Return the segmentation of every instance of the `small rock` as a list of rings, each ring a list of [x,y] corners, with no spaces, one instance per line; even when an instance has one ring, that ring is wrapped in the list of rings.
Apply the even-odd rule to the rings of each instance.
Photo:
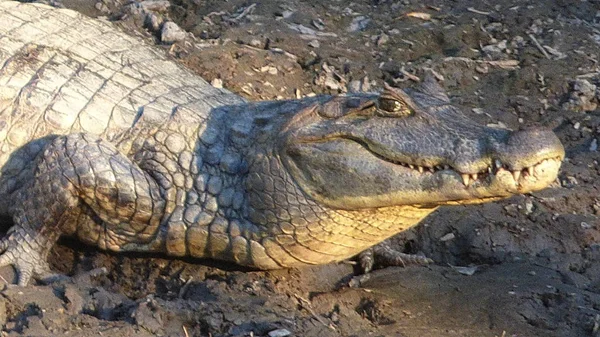
[[[476,71],[481,74],[487,74],[489,72],[489,68],[487,64],[483,63],[484,64],[477,65],[475,68]]]
[[[291,333],[289,330],[285,329],[278,329],[276,330],[270,331],[268,334],[269,337],[286,337],[291,335]]]
[[[518,208],[516,204],[511,204],[504,206],[504,208],[508,215],[515,217],[518,213]]]
[[[465,267],[457,266],[452,266],[451,264],[451,268],[459,273],[464,275],[471,276],[477,271],[478,267],[476,266]]]
[[[597,87],[595,85],[584,79],[577,79],[571,83],[572,87],[572,91],[569,100],[563,106],[564,108],[575,111],[590,111],[595,110],[598,106],[596,97],[596,91]]]
[[[319,48],[320,46],[320,44],[318,40],[313,40],[309,42],[308,45],[309,46],[313,48]]]
[[[323,21],[319,18],[312,20],[312,25],[319,30],[322,31],[325,29],[325,25]]]
[[[164,22],[161,32],[161,40],[163,43],[170,44],[186,39],[187,33],[176,24],[172,21]]]
[[[272,66],[268,65],[270,66],[264,66],[260,68],[260,72],[262,72],[262,73],[266,72],[272,75],[276,75],[278,72],[277,68],[274,66]]]
[[[593,152],[598,150],[598,142],[596,138],[592,139],[589,149],[592,153]]]
[[[377,46],[381,46],[389,42],[389,36],[387,34],[383,33],[378,37],[376,42]]]
[[[349,92],[353,92],[357,93],[362,92],[369,92],[371,89],[371,84],[368,78],[368,76],[366,76],[361,80],[354,80],[349,83],[348,88]]]
[[[570,187],[578,185],[578,183],[577,179],[573,176],[567,176],[565,181],[563,181],[563,187]]]
[[[355,32],[364,30],[367,27],[371,20],[368,18],[364,16],[356,16],[352,21],[350,25],[347,29],[348,32]]]
[[[143,14],[149,12],[166,12],[170,6],[170,2],[167,0],[145,0],[147,1],[135,2],[131,3],[127,8],[128,12],[133,15],[138,15]]]
[[[531,200],[527,200],[525,203],[525,214],[528,215],[532,213],[533,211],[533,204]]]
[[[252,39],[249,44],[251,46],[257,48],[264,48],[264,45],[261,40],[257,39]]]
[[[222,79],[218,78],[216,78],[211,81],[211,85],[216,88],[223,88],[223,83]]]
[[[160,31],[160,27],[163,22],[162,18],[153,13],[147,13],[145,20],[145,26],[150,30],[154,32]]]
[[[294,11],[290,10],[284,10],[281,12],[281,16],[285,19],[289,18],[290,17],[294,14]]]
[[[95,4],[95,8],[99,11],[104,15],[106,15],[110,14],[110,11],[108,7],[102,2],[98,2]]]
[[[452,240],[456,237],[453,233],[449,233],[445,235],[440,238],[439,241],[444,242]]]
[[[573,128],[577,130],[579,129],[581,124],[579,123],[581,122],[576,122],[573,127],[575,127]]]
[[[317,32],[313,29],[300,24],[287,24],[287,25],[289,28],[302,34],[309,35],[317,35]]]
[[[573,89],[578,92],[584,95],[588,96],[592,96],[595,94],[596,86],[592,84],[587,80],[583,79],[577,79],[573,84]]]

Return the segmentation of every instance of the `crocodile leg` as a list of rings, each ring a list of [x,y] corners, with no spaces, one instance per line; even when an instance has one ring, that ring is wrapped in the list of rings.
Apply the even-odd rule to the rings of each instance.
[[[159,187],[152,177],[116,150],[109,142],[84,134],[74,134],[58,137],[48,144],[36,160],[35,174],[29,181],[12,195],[13,201],[9,211],[15,224],[6,237],[0,240],[0,266],[13,265],[19,274],[18,284],[22,286],[27,284],[31,278],[42,279],[50,275],[46,259],[51,248],[61,235],[76,235],[84,241],[104,249],[116,251],[125,249],[134,250],[159,251],[161,247],[158,235],[165,204]]]
[[[433,263],[433,260],[424,256],[419,255],[402,253],[392,248],[387,241],[384,241],[379,244],[370,248],[358,255],[360,267],[365,274],[371,272],[375,264],[386,266],[402,266],[404,267],[408,265],[424,265]]]

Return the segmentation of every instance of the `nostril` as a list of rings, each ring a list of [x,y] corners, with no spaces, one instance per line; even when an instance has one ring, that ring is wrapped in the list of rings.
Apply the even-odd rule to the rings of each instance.
[[[507,163],[511,169],[523,169],[539,162],[544,159],[557,158],[563,159],[564,155],[564,149],[559,139],[552,130],[540,127],[530,127],[509,134],[504,143],[497,143],[495,149],[496,153],[503,163]]]
[[[545,128],[539,127],[530,127],[511,133],[506,144],[510,145],[529,144],[531,145],[535,143],[535,147],[539,147],[552,146],[558,145],[562,146],[556,135],[550,130]]]

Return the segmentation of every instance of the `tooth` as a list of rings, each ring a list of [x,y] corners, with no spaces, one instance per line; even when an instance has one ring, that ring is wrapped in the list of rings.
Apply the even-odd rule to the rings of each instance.
[[[534,168],[535,167],[531,166],[527,168],[527,171],[530,176],[533,176],[534,172]]]
[[[496,169],[497,168],[502,168],[502,164],[501,161],[496,159],[495,162]]]
[[[514,177],[515,182],[518,182],[519,178],[520,178],[521,172],[520,170],[514,170],[516,171],[512,171],[513,179]]]
[[[474,181],[476,181],[478,177],[478,174],[476,173],[474,174],[471,175],[471,176]]]
[[[468,187],[470,182],[470,178],[469,174],[461,174],[461,175],[464,185]]]
[[[491,174],[492,174],[492,167],[488,167],[488,173]]]
[[[428,167],[428,170],[432,173],[436,172],[435,171],[433,167]]]
[[[418,171],[421,173],[423,173],[423,167],[421,166],[416,166],[418,167]]]
[[[410,164],[407,165],[412,169],[414,169],[414,165]]]

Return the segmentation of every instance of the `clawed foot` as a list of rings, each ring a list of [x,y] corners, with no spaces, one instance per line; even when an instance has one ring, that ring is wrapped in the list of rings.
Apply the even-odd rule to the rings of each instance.
[[[52,273],[45,259],[39,251],[34,248],[35,244],[33,238],[17,230],[8,233],[4,238],[0,239],[0,267],[8,266],[12,265],[16,270],[18,277],[18,286],[26,286],[32,278],[45,282],[51,282],[59,279],[61,275]]]
[[[371,271],[376,263],[383,266],[401,266],[405,267],[409,265],[426,265],[434,262],[433,260],[424,256],[404,253],[397,251],[390,247],[389,243],[385,241],[359,254],[359,261],[362,272],[366,274]]]

